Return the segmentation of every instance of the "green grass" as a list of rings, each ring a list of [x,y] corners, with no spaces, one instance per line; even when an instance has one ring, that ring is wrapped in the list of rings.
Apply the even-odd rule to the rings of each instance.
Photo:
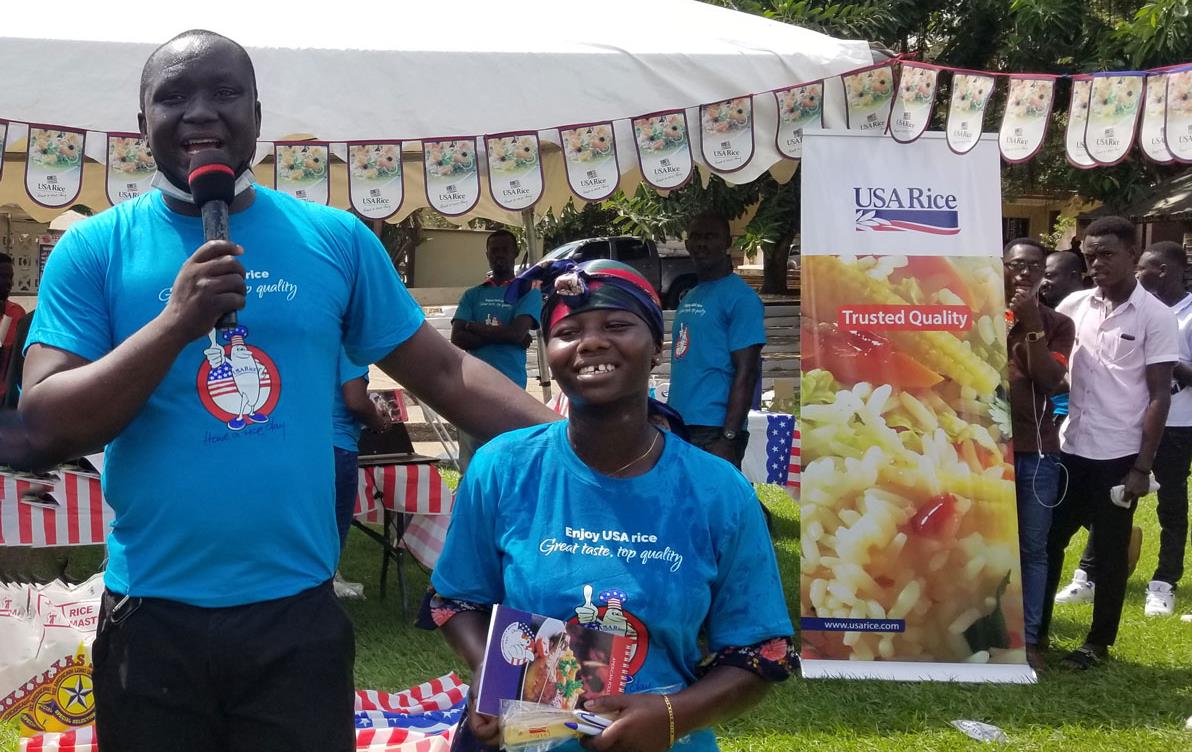
[[[1156,561],[1158,532],[1153,496],[1144,501],[1135,519],[1145,531],[1142,558],[1130,583],[1120,637],[1109,664],[1088,673],[1070,673],[1052,668],[1036,686],[1017,686],[790,680],[775,688],[760,706],[717,731],[727,751],[816,750],[851,752],[889,750],[960,750],[981,747],[947,725],[953,719],[973,719],[995,724],[1007,732],[1010,750],[1147,751],[1192,750],[1192,733],[1183,731],[1184,721],[1192,711],[1192,626],[1175,619],[1147,619],[1142,616],[1143,591]],[[385,599],[379,592],[379,549],[361,533],[353,530],[342,566],[346,578],[365,582],[367,600],[346,603],[357,629],[357,687],[396,691],[454,670],[467,677],[460,663],[437,634],[415,629],[411,623],[428,578],[408,560],[405,570],[408,609],[403,617],[393,570]],[[792,615],[798,615],[798,507],[778,488],[760,487],[761,496],[775,514],[777,551]],[[1052,661],[1080,643],[1091,617],[1091,606],[1057,606]],[[70,562],[70,576],[81,577],[100,560],[91,550],[79,549]],[[1085,538],[1080,534],[1069,551],[1064,581],[1069,577]],[[1179,606],[1192,612],[1192,580],[1185,580],[1186,594]],[[0,751],[16,747],[0,727]]]
[[[850,751],[952,750],[980,747],[947,724],[954,719],[973,719],[995,724],[1007,732],[1010,750],[1140,750],[1192,750],[1192,734],[1183,730],[1185,720],[1192,711],[1192,626],[1175,619],[1147,619],[1142,616],[1143,591],[1156,561],[1158,530],[1152,497],[1144,501],[1136,520],[1145,530],[1142,558],[1131,581],[1119,640],[1110,662],[1091,673],[1069,673],[1056,668],[1045,673],[1037,686],[1018,686],[790,680],[775,688],[759,707],[717,731],[724,749],[732,751],[807,750]],[[371,542],[354,530],[342,567],[346,577],[366,583],[367,600],[347,604],[357,627],[357,685],[395,691],[455,669],[466,677],[463,667],[438,636],[409,626],[427,578],[415,565],[406,564],[407,616],[401,616],[392,571],[387,599],[381,600],[378,593],[379,553]],[[798,507],[778,488],[762,487],[760,492],[776,519],[776,547],[792,615],[798,615]],[[1080,643],[1091,617],[1091,606],[1057,606],[1053,639],[1053,662]],[[1066,581],[1084,543],[1083,534],[1073,541],[1066,566]],[[1192,610],[1192,601],[1183,601],[1184,610]]]

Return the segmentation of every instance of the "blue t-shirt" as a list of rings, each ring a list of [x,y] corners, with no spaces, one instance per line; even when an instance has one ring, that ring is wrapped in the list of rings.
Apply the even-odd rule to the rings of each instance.
[[[671,376],[668,404],[678,412],[688,425],[722,426],[726,417],[729,395],[735,372],[731,357],[732,352],[752,346],[765,344],[764,308],[758,295],[735,273],[710,282],[701,282],[684,297],[675,314],[672,331]]]
[[[655,468],[637,477],[620,479],[601,475],[582,462],[568,444],[566,421],[508,432],[479,449],[461,482],[445,546],[431,579],[436,591],[444,597],[480,603],[499,603],[559,619],[626,627],[638,637],[627,692],[675,691],[695,681],[695,668],[702,655],[697,639],[704,629],[709,650],[748,645],[792,633],[773,549],[754,490],[733,466],[667,433],[663,452]],[[712,732],[696,732],[684,750],[716,750]]]
[[[363,377],[367,383],[368,377],[368,367],[357,365],[348,358],[345,351],[341,350],[338,363],[336,386],[334,390],[333,418],[334,426],[333,444],[335,448],[357,453],[362,426],[360,422],[348,409],[343,396],[342,386],[353,380]]]
[[[107,447],[102,488],[116,515],[108,543],[107,586],[118,593],[171,599],[205,607],[230,606],[289,596],[332,578],[339,553],[333,487],[332,401],[341,346],[355,363],[374,363],[412,335],[423,322],[422,312],[397,278],[391,262],[374,235],[348,213],[300,201],[258,185],[252,206],[229,216],[230,237],[243,246],[249,296],[228,337],[213,332],[187,345],[135,418]],[[55,246],[42,277],[38,311],[28,341],[66,350],[93,362],[103,357],[162,312],[180,267],[204,241],[201,219],[171,212],[156,190],[72,226]]]
[[[525,315],[531,317],[537,325],[542,305],[542,297],[539,291],[533,289],[521,297],[515,306],[505,302],[504,297],[507,287],[487,281],[464,292],[452,321],[473,321],[491,325],[508,325],[518,316]],[[520,387],[525,388],[527,382],[526,361],[526,350],[517,344],[488,344],[468,351],[473,355],[492,366]]]

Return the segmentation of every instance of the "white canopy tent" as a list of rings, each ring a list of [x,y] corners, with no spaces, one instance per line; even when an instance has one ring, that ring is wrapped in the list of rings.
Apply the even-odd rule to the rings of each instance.
[[[26,197],[20,163],[25,149],[25,122],[88,129],[87,163],[79,203],[98,209],[108,205],[103,186],[104,132],[136,131],[137,93],[142,65],[154,46],[195,25],[222,33],[247,46],[256,66],[263,112],[262,142],[312,137],[333,142],[333,152],[345,156],[334,142],[358,139],[405,139],[405,203],[393,222],[426,204],[418,139],[539,130],[546,190],[535,212],[565,205],[570,195],[559,148],[558,125],[614,120],[622,188],[633,189],[640,179],[629,118],[669,108],[688,107],[688,122],[698,123],[698,105],[830,77],[873,61],[866,42],[837,40],[815,32],[690,0],[611,0],[585,5],[547,0],[458,0],[450,5],[402,3],[384,7],[355,3],[308,11],[291,2],[213,0],[186,8],[145,3],[109,4],[67,1],[55,4],[54,19],[70,18],[70,24],[48,23],[45,11],[25,3],[7,10],[0,35],[0,117],[12,120],[6,149],[9,165],[0,181],[0,203],[17,203],[42,222],[64,210],[42,208]],[[773,96],[755,97],[755,156],[742,170],[724,175],[732,183],[748,182],[770,169],[785,179],[794,173],[794,163],[780,156],[771,137],[778,116]],[[495,205],[482,179],[483,197],[470,214],[518,224],[522,218]],[[825,87],[827,126],[843,127],[843,93],[838,85]],[[331,204],[347,207],[346,164],[332,165]],[[691,131],[696,164],[706,179],[708,172],[699,155],[698,128]],[[271,183],[272,167],[264,163],[257,168],[258,180]],[[272,153],[263,142],[259,158]]]

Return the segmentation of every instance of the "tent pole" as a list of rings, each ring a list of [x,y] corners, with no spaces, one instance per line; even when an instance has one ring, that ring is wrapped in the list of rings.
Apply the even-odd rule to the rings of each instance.
[[[543,252],[541,245],[541,239],[536,232],[533,208],[523,210],[522,217],[527,256],[527,263],[532,265],[541,259]],[[539,383],[542,389],[544,403],[551,400],[551,383],[549,366],[547,362],[544,330],[540,327],[537,332],[534,344],[537,356],[539,379]]]

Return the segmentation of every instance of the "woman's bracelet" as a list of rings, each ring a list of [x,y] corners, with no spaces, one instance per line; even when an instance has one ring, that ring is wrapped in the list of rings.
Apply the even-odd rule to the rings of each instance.
[[[672,704],[670,698],[666,695],[661,695],[662,698],[666,705],[668,717],[669,737],[669,741],[668,748],[673,747],[675,743],[675,718]]]

